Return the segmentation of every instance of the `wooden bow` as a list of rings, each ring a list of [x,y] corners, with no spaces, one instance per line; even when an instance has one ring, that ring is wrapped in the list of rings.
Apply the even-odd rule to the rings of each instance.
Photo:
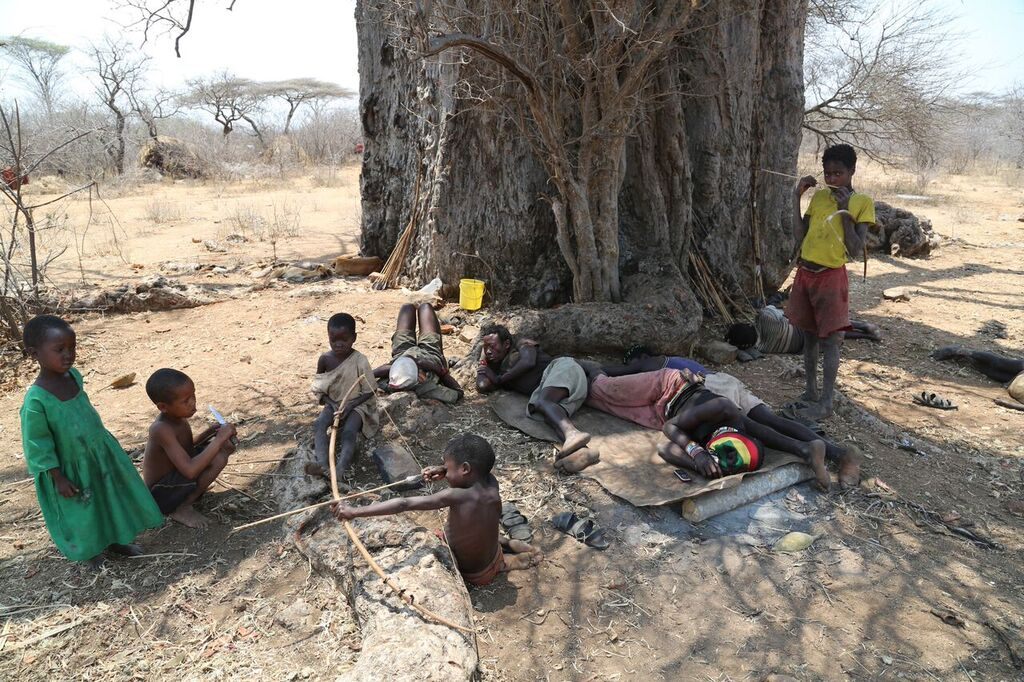
[[[427,620],[467,633],[475,634],[475,630],[452,622],[416,603],[415,597],[398,586],[394,582],[381,568],[373,558],[359,538],[354,528],[348,520],[344,520],[343,525],[352,543],[370,567],[393,592],[405,603],[420,614]],[[360,375],[350,388],[336,410],[332,426],[329,448],[329,461],[332,496],[338,502],[341,498],[337,482],[337,474],[335,469],[336,459],[335,451],[336,447],[336,439],[343,405],[357,385],[364,380],[364,376]]]

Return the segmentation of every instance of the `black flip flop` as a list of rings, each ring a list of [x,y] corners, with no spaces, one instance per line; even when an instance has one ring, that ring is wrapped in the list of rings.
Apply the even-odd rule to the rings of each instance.
[[[516,506],[509,502],[502,504],[502,514],[500,520],[501,525],[509,538],[528,542],[533,538],[533,530],[529,527],[527,518],[520,513]]]
[[[958,406],[954,404],[951,400],[943,398],[934,393],[929,393],[925,390],[920,393],[913,396],[913,402],[918,405],[943,410],[958,410]]]
[[[581,519],[573,512],[562,512],[551,518],[551,522],[554,527],[590,547],[600,550],[606,550],[610,545],[604,535],[604,531],[595,525],[593,519]]]

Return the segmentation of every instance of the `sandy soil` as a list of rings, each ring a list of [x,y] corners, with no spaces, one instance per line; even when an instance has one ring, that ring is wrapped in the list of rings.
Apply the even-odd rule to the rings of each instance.
[[[932,348],[954,342],[1021,355],[1024,337],[1020,293],[1024,288],[1024,193],[1005,177],[944,177],[930,185],[927,202],[900,201],[892,194],[915,193],[907,178],[866,168],[859,189],[930,218],[939,233],[954,238],[926,260],[872,258],[867,281],[851,277],[853,311],[883,328],[885,343],[848,342],[839,379],[845,399],[827,431],[869,453],[862,490],[818,496],[805,486],[694,528],[673,509],[633,509],[586,480],[552,473],[546,447],[495,422],[482,398],[472,394],[448,425],[411,437],[421,460],[430,464],[452,433],[471,428],[496,444],[503,491],[530,519],[548,559],[537,570],[515,573],[473,592],[485,680],[755,679],[1018,679],[1024,601],[1022,563],[1024,415],[992,404],[1005,390],[969,369],[930,361]],[[224,480],[201,504],[217,523],[205,534],[170,525],[141,537],[152,557],[112,562],[96,577],[60,558],[45,532],[21,456],[17,408],[34,374],[23,364],[0,402],[0,673],[10,679],[167,677],[208,678],[335,679],[358,653],[359,637],[341,596],[290,547],[275,524],[229,536],[230,527],[269,514],[272,468],[316,415],[306,390],[330,313],[347,309],[360,321],[358,347],[374,362],[382,362],[402,292],[371,292],[360,279],[339,279],[317,284],[273,286],[201,308],[110,317],[88,316],[78,321],[79,361],[93,404],[129,451],[140,446],[154,411],[139,383],[122,391],[101,388],[127,371],[144,378],[161,365],[182,368],[196,379],[200,405],[213,404],[239,424],[243,444]],[[165,260],[244,265],[271,256],[269,241],[227,243],[227,253],[212,253],[192,239],[224,241],[253,206],[268,222],[286,203],[300,214],[296,236],[277,236],[279,258],[327,260],[357,244],[357,168],[333,176],[224,186],[187,183],[147,186],[96,205],[80,268],[74,250],[50,269],[57,280],[124,281],[155,272]],[[764,398],[779,405],[800,391],[796,357],[775,356],[730,368]],[[599,554],[550,529],[545,519],[566,508],[596,515],[614,544]],[[773,541],[792,529],[818,536],[810,549],[792,556],[771,551]],[[961,409],[945,412],[914,406],[910,395],[925,388],[951,398]],[[941,518],[1002,546],[990,550],[950,531]],[[910,302],[883,302],[881,290],[898,285],[912,288]],[[978,331],[988,319],[1005,323],[1008,339],[993,339]],[[237,273],[191,276],[197,283],[246,280]],[[153,223],[161,205],[180,206],[180,218]],[[113,246],[106,210],[118,218],[121,259]],[[356,482],[369,488],[378,477],[362,460]],[[460,357],[469,347],[455,336],[446,338],[448,354]],[[72,223],[88,214],[84,199],[66,208]]]

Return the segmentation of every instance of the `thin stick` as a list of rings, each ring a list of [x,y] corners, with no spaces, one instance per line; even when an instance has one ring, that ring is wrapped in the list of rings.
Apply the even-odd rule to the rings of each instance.
[[[342,497],[337,500],[332,499],[285,512],[253,522],[238,526],[232,529],[231,533],[270,522],[276,520],[328,505],[332,504],[336,501],[341,501],[359,497],[382,490],[405,484],[412,484],[421,480],[421,475],[417,474],[408,477],[399,481],[369,489],[361,491]]]
[[[4,488],[20,486],[33,481],[35,477],[28,477],[28,478],[15,481],[9,483],[3,484],[0,488]]]
[[[994,402],[999,406],[1014,410],[1020,411],[1024,411],[1024,405],[1016,403],[1012,403],[1008,401],[1001,399],[994,399]]]
[[[87,618],[80,618],[72,622],[56,627],[39,635],[13,644],[5,648],[3,653],[7,653],[25,648],[44,640],[74,628],[85,622]]]
[[[218,478],[214,481],[224,487],[239,493],[252,500],[263,505],[269,509],[274,509],[267,504],[267,503],[245,491],[238,488]]]

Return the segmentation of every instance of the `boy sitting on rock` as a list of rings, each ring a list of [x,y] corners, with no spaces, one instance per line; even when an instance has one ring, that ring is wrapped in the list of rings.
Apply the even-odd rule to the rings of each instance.
[[[474,434],[463,434],[450,440],[443,453],[443,465],[424,469],[424,476],[431,481],[446,479],[450,487],[441,492],[426,496],[397,498],[361,507],[353,507],[337,502],[330,508],[340,521],[360,517],[389,515],[400,512],[449,508],[448,520],[442,536],[450,545],[461,574],[469,584],[480,586],[489,584],[502,572],[525,569],[538,564],[542,557],[540,551],[525,542],[501,537],[498,532],[502,506],[497,479],[490,473],[495,461],[494,451],[486,440]],[[503,548],[516,554],[504,555]]]

